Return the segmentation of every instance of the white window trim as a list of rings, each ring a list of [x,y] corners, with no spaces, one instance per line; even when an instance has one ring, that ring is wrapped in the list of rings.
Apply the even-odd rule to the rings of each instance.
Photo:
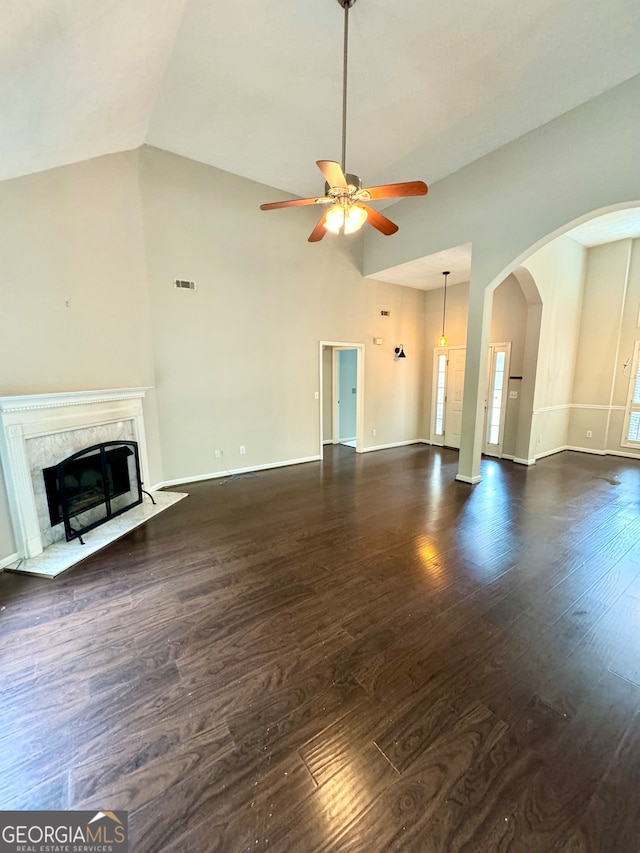
[[[444,431],[446,427],[445,421],[446,419],[446,387],[448,376],[448,347],[438,347],[434,349],[433,369],[432,392],[432,407],[431,430],[430,440],[433,445],[440,446],[444,446]],[[436,433],[437,394],[438,370],[438,361],[440,355],[444,355],[446,360],[445,365],[445,412],[443,415],[443,429],[442,433]]]
[[[640,441],[633,441],[628,438],[628,433],[630,421],[632,413],[636,413],[640,414],[640,402],[633,403],[633,398],[638,371],[640,356],[640,341],[635,341],[631,373],[629,379],[629,384],[621,440],[620,444],[624,447],[631,447],[636,448],[640,447]]]

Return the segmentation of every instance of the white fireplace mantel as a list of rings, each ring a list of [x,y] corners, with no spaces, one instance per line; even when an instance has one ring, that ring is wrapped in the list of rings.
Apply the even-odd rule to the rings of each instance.
[[[64,449],[65,433],[129,422],[133,440],[137,441],[143,482],[148,482],[148,465],[142,403],[147,387],[53,393],[0,397],[0,449],[18,556],[27,559],[37,556],[44,551],[42,524],[38,511],[34,486],[34,474],[30,460],[30,440],[45,436],[57,436],[56,445]],[[47,463],[56,464],[71,452]]]

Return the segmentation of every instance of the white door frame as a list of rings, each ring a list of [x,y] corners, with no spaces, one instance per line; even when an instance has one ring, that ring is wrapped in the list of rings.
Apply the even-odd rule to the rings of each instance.
[[[338,346],[332,348],[332,388],[333,392],[332,399],[332,444],[340,444],[343,440],[347,440],[347,436],[341,436],[341,425],[340,420],[341,416],[340,405],[340,361],[338,355],[339,351],[353,351],[354,347]],[[356,374],[356,416],[357,414],[357,389],[358,379]],[[352,436],[349,440],[353,440]]]
[[[489,344],[488,371],[485,393],[482,454],[502,457],[502,449],[506,416],[510,367],[511,342],[493,342]],[[493,368],[493,359],[496,348],[506,351],[505,372],[505,384],[503,391],[502,407],[500,421],[500,438],[499,445],[493,445],[494,451],[487,451],[488,417],[489,398],[492,392],[491,383]],[[445,383],[446,393],[448,392],[449,374],[449,353],[453,350],[466,350],[465,346],[434,347],[433,351],[431,420],[430,427],[430,441],[433,446],[444,446],[444,434],[446,430],[446,403],[443,430],[443,435],[435,435],[437,381],[437,361],[439,355],[446,354],[447,360],[446,364]]]
[[[319,454],[322,459],[323,451],[323,347],[331,347],[333,351],[332,367],[335,371],[335,349],[355,349],[357,361],[356,408],[356,453],[363,453],[364,437],[364,365],[365,345],[361,343],[338,341],[327,341],[321,340],[319,345]],[[332,418],[334,426],[334,434],[333,439],[335,443],[335,422],[336,416],[335,407],[332,403]],[[332,385],[335,386],[335,374],[332,380]]]
[[[442,354],[446,354],[445,389],[445,395],[448,391],[449,373],[449,355],[451,351],[458,350],[466,350],[466,346],[446,346],[444,347],[435,347],[433,350],[433,369],[431,415],[430,432],[430,440],[432,445],[439,446],[444,446],[444,431],[442,435],[436,435],[435,430],[436,408],[437,382],[437,364],[438,356]],[[446,430],[446,397],[445,399],[445,412],[443,422],[443,430]]]
[[[506,412],[509,390],[511,342],[502,343],[491,343],[489,347],[488,366],[488,372],[484,410],[483,443],[482,454],[502,458]],[[504,379],[503,383],[499,427],[499,442],[494,445],[488,445],[489,423],[489,410],[493,392],[492,381],[495,371],[495,358],[498,351],[505,351],[505,360]]]

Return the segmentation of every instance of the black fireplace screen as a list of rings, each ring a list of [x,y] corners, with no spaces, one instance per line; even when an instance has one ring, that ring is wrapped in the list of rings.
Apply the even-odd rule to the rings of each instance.
[[[137,443],[132,441],[109,441],[85,449],[67,458],[57,465],[43,470],[51,525],[64,523],[67,542],[86,532],[142,502],[142,487]]]

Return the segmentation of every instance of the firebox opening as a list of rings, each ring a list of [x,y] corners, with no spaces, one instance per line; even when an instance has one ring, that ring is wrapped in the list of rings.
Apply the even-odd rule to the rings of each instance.
[[[82,534],[142,502],[142,490],[137,443],[130,441],[111,441],[90,447],[71,456],[56,465],[43,470],[51,526],[64,523],[67,541],[78,537],[82,543]]]

